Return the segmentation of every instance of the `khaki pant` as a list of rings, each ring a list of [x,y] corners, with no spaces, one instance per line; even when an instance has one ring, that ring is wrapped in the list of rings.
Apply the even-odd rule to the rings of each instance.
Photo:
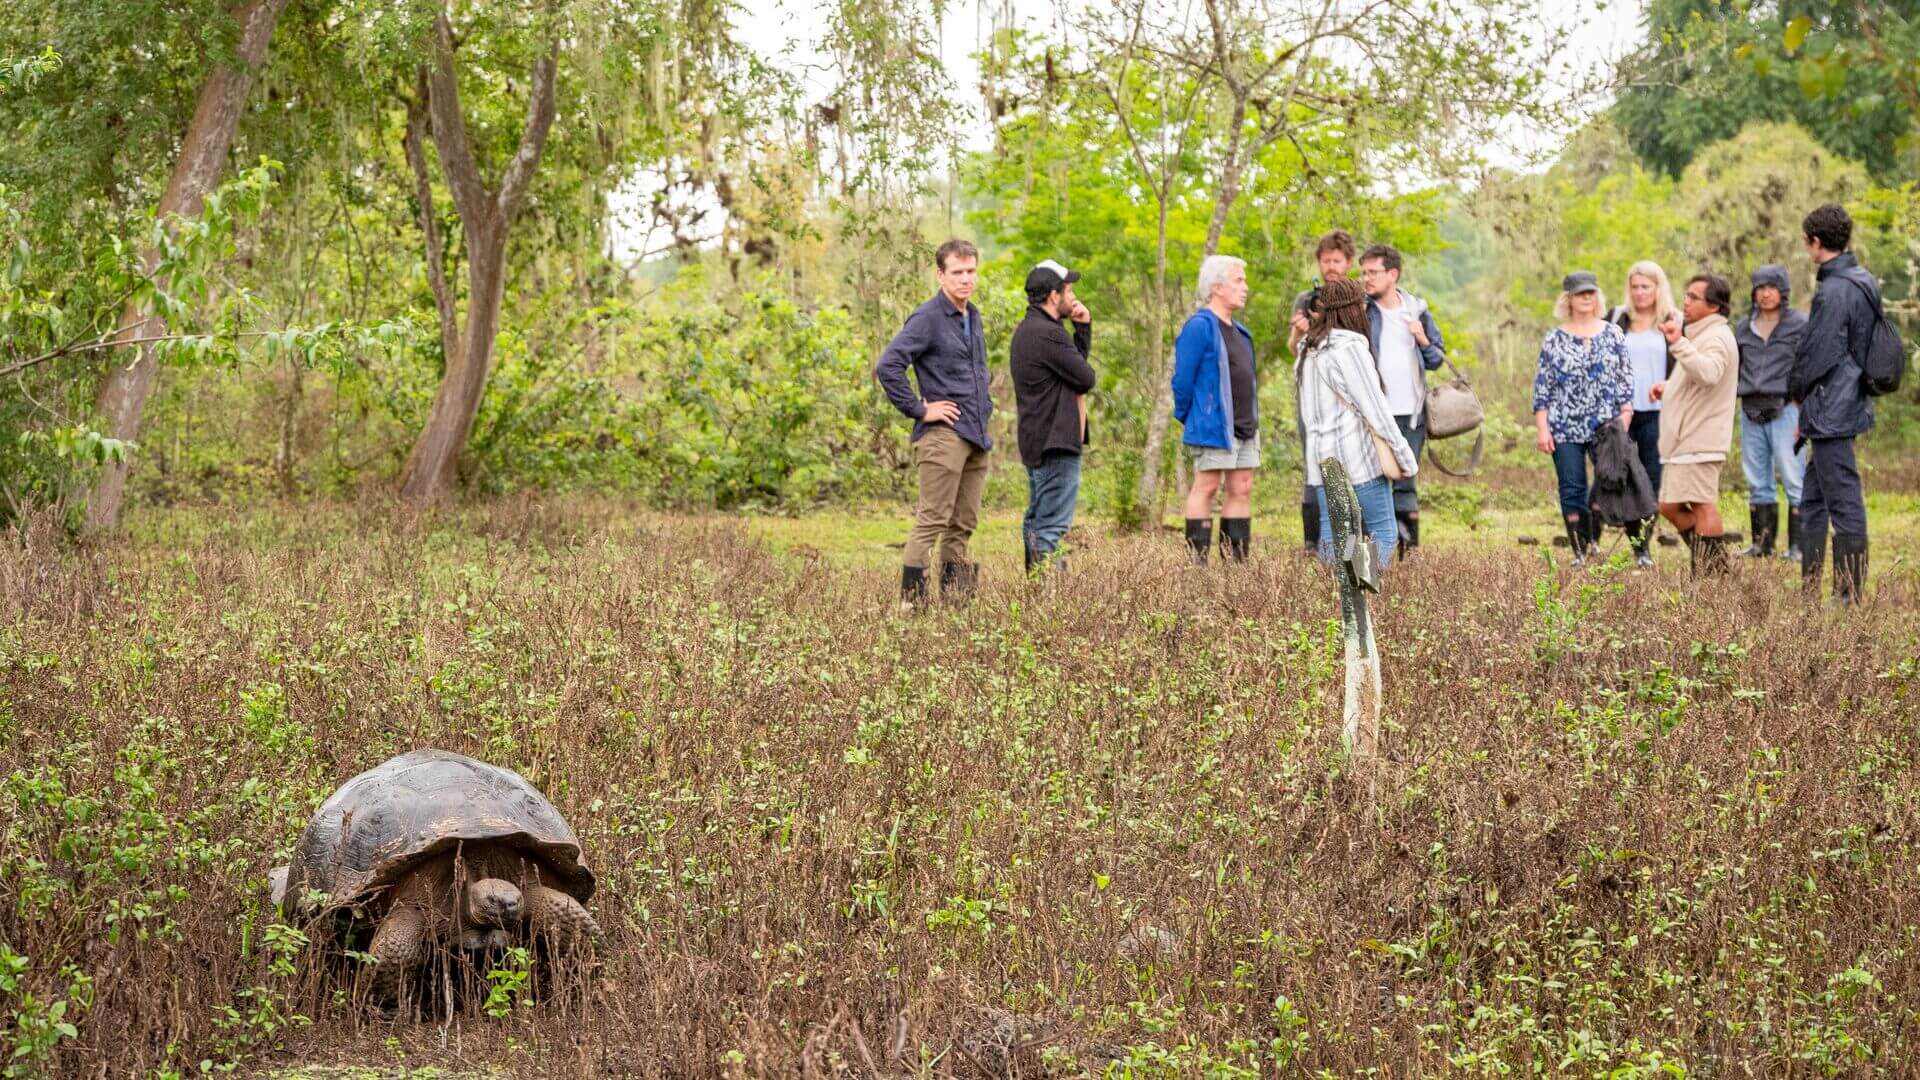
[[[947,425],[930,425],[915,446],[919,485],[919,499],[914,524],[905,548],[903,562],[906,567],[928,568],[934,547],[938,544],[942,563],[970,564],[968,543],[978,521],[978,513],[988,471],[988,452],[970,444]]]

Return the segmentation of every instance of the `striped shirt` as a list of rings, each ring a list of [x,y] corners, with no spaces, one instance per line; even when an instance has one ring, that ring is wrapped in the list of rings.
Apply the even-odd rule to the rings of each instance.
[[[1371,438],[1376,433],[1388,440],[1405,476],[1417,474],[1418,462],[1389,409],[1366,335],[1335,328],[1321,345],[1306,352],[1295,364],[1303,429],[1306,434],[1306,471],[1308,485],[1321,484],[1320,461],[1331,456],[1341,461],[1355,487],[1383,476]]]

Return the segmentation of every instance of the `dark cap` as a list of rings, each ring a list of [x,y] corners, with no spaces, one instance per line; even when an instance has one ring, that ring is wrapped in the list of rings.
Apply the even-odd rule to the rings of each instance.
[[[1600,291],[1596,275],[1590,271],[1575,271],[1566,275],[1563,280],[1563,292],[1569,294],[1576,294]]]
[[[1025,284],[1025,291],[1031,297],[1041,297],[1057,291],[1065,285],[1079,281],[1081,276],[1077,271],[1069,270],[1057,262],[1049,259],[1036,264],[1028,273]]]

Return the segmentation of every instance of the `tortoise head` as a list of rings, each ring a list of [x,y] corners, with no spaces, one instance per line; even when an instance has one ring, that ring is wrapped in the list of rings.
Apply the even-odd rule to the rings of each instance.
[[[506,929],[517,927],[524,916],[524,902],[520,889],[511,882],[498,878],[484,878],[470,882],[465,889],[466,916],[469,922],[477,926]]]

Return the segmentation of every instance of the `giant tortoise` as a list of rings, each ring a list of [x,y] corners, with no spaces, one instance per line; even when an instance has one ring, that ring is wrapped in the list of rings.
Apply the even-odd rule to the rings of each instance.
[[[544,940],[556,954],[601,944],[601,932],[584,905],[595,889],[595,877],[582,861],[579,840],[546,798],[515,772],[450,752],[421,750],[399,755],[349,780],[319,808],[301,835],[290,865],[272,871],[273,900],[286,916],[342,913],[377,924],[368,951],[376,960],[371,1002],[378,1006],[398,997],[405,978],[439,945],[483,951]]]

